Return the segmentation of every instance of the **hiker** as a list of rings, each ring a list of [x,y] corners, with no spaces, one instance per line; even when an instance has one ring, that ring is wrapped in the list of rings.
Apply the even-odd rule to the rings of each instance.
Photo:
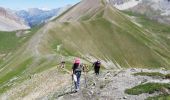
[[[93,63],[92,67],[94,67],[94,71],[96,75],[100,75],[99,74],[101,63],[98,59],[97,61]]]
[[[74,80],[75,86],[76,93],[80,88],[80,80],[82,68],[82,66],[80,62],[80,60],[81,59],[77,58],[74,63],[72,69],[72,76]]]
[[[62,61],[60,64],[60,68],[64,68],[65,66],[65,61]]]
[[[87,73],[89,70],[88,65],[86,64],[81,65],[84,66],[82,68],[84,73]]]
[[[84,82],[86,89],[87,87],[87,74],[89,70],[88,65],[86,64],[82,64],[82,69],[84,73]]]

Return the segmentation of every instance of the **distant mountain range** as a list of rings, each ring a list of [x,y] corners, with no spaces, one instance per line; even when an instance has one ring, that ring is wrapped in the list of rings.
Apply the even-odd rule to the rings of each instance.
[[[27,10],[23,10],[15,11],[13,10],[0,7],[0,31],[11,31],[22,30],[29,29],[31,27],[39,25],[53,19],[66,10],[71,7],[71,5],[67,5],[67,6],[55,9],[49,10],[44,10],[37,8],[31,8]]]
[[[2,8],[1,6],[0,11],[0,30],[3,31],[12,31],[16,30],[29,29],[29,28],[34,26],[39,25],[55,18],[60,14],[65,11],[71,7],[71,5],[67,5],[67,6],[59,8],[48,10],[46,10],[38,8],[31,8],[27,10],[23,10],[15,11],[8,9]],[[137,13],[145,15],[151,19],[157,20],[159,22],[163,23],[170,24],[170,1],[168,0],[109,0],[109,4],[110,2],[115,7],[120,10],[124,10],[134,12],[132,13]]]
[[[13,12],[12,10],[7,9],[0,7],[0,30],[3,31],[12,31],[25,29],[29,29],[30,28],[26,23],[26,22],[19,17],[14,13]]]
[[[49,10],[44,10],[37,8],[31,8],[27,10],[21,10],[16,12],[16,16],[17,15],[25,20],[29,25],[29,26],[33,27],[31,26],[35,26],[45,22],[52,18],[57,16],[64,11],[71,7],[71,5],[67,5],[67,6],[60,8]]]

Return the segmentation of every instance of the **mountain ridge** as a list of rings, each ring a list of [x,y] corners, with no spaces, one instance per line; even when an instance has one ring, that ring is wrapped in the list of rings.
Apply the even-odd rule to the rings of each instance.
[[[31,28],[26,24],[26,22],[20,18],[11,11],[1,7],[0,10],[0,30],[3,31],[8,31],[23,30]]]

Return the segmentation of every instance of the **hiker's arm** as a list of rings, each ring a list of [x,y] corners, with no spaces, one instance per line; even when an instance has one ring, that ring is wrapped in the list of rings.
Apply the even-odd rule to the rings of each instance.
[[[73,75],[73,65],[72,68],[71,74]]]
[[[74,72],[74,66],[73,64],[71,73],[73,76]]]

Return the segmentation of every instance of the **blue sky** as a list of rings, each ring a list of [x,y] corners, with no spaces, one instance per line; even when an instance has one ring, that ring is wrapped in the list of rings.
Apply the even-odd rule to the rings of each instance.
[[[39,8],[50,9],[55,8],[62,7],[69,4],[74,4],[82,0],[0,0],[0,7],[11,8],[9,9],[18,10],[32,8]]]

